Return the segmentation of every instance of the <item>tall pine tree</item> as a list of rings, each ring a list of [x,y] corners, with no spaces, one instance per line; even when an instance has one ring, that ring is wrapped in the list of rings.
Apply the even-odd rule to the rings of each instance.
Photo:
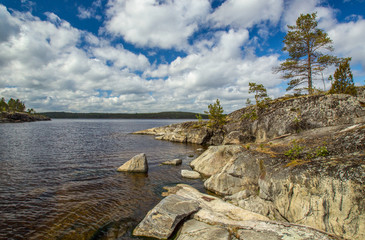
[[[320,74],[322,71],[330,65],[335,63],[339,60],[334,56],[323,54],[321,50],[333,51],[332,41],[324,31],[317,28],[318,23],[316,19],[316,13],[302,15],[296,20],[296,25],[292,26],[288,25],[289,30],[283,41],[285,45],[282,51],[287,51],[290,57],[277,68],[273,71],[283,73],[282,78],[289,80],[287,91],[300,87],[303,83],[307,83],[307,89],[309,94],[313,94],[313,81],[316,75]]]

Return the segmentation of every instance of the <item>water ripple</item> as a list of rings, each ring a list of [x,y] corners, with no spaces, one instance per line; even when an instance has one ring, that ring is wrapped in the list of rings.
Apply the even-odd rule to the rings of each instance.
[[[188,163],[193,159],[187,156],[195,153],[199,146],[156,141],[150,136],[129,135],[129,132],[172,123],[172,121],[130,120],[55,120],[50,122],[43,122],[19,124],[0,124],[0,213],[0,239],[116,239],[130,236],[130,231],[161,198],[162,187],[182,182],[191,184],[202,190],[202,183],[198,180],[181,179],[180,170],[188,167]],[[149,174],[132,174],[116,172],[116,168],[138,153],[145,152],[149,163]],[[161,162],[176,158],[183,158],[183,166],[160,166]]]

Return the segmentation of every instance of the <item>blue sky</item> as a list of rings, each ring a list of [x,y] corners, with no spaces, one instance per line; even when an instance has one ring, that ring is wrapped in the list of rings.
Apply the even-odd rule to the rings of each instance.
[[[342,57],[352,57],[351,67],[356,85],[365,85],[365,37],[365,0],[341,0],[335,1],[313,0],[157,0],[86,0],[82,1],[68,0],[0,0],[0,96],[24,99],[27,107],[42,111],[101,112],[130,112],[190,111],[202,112],[219,97],[226,113],[243,107],[247,98],[253,98],[248,92],[248,82],[263,83],[272,98],[285,95],[286,83],[271,68],[278,66],[288,55],[281,51],[288,24],[293,25],[299,14],[317,12],[320,28],[326,31],[332,40],[335,50],[332,54]],[[325,80],[335,71],[333,67],[323,72]],[[322,78],[315,82],[316,87],[324,89]],[[326,88],[330,87],[330,83],[325,81]]]

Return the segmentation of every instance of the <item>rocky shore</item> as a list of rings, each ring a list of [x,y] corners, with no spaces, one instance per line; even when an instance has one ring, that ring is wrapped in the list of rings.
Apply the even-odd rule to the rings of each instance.
[[[191,168],[202,176],[205,188],[219,197],[205,195],[186,185],[181,185],[169,190],[168,197],[161,201],[134,230],[134,235],[166,239],[175,236],[179,239],[214,239],[248,239],[365,239],[365,134],[365,100],[362,95],[355,97],[347,95],[318,95],[287,99],[279,99],[271,103],[268,108],[259,110],[257,119],[246,118],[253,107],[238,110],[228,115],[228,122],[221,131],[214,131],[196,122],[190,122],[145,130],[135,133],[156,135],[156,139],[181,142],[188,142],[211,145],[208,149],[190,163]],[[150,234],[151,231],[165,231],[169,231],[163,235]],[[157,219],[165,222],[158,226],[149,224],[155,224]],[[179,207],[183,208],[183,213],[173,213]],[[169,226],[165,223],[171,221],[177,224]],[[182,217],[170,217],[175,214]]]
[[[0,123],[18,123],[25,122],[44,121],[48,121],[52,119],[42,115],[23,113],[19,112],[11,113],[5,112],[1,112],[0,115]]]

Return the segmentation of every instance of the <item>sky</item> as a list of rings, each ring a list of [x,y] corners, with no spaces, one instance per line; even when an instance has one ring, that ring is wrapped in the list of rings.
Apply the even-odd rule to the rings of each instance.
[[[136,113],[172,111],[189,111],[201,113],[208,110],[207,106],[219,99],[226,113],[243,108],[247,98],[253,99],[253,94],[248,93],[248,82],[263,83],[272,99],[286,94],[287,82],[271,71],[289,56],[283,49],[283,39],[287,32],[287,25],[294,25],[297,18],[302,14],[317,12],[319,27],[325,31],[333,41],[334,50],[332,54],[341,57],[352,57],[351,67],[356,85],[365,85],[365,0],[199,0],[4,0],[0,0],[0,97],[22,99],[28,108],[34,108],[37,112],[52,111],[81,112]],[[321,89],[328,89],[331,83],[325,79],[335,71],[333,67],[325,70],[314,86]]]

